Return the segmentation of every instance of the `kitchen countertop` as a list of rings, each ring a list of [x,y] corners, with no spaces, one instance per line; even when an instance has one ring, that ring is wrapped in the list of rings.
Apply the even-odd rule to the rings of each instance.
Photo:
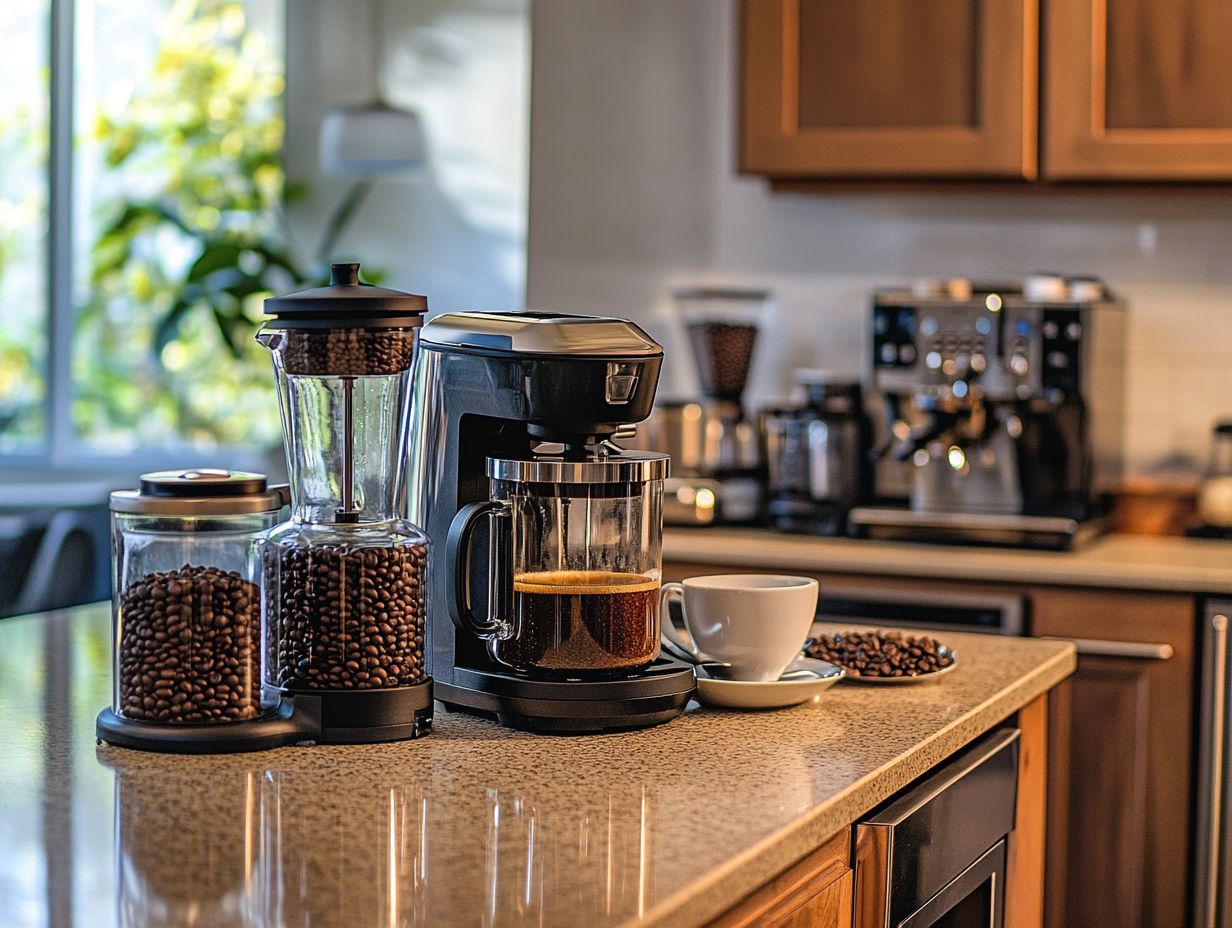
[[[1097,538],[1075,551],[1061,552],[786,535],[765,530],[718,527],[701,529],[671,528],[664,532],[663,559],[762,570],[801,570],[1088,587],[1221,594],[1232,593],[1232,541],[1114,534]]]
[[[94,714],[109,698],[109,610],[104,604],[0,622],[0,838],[0,923],[9,928],[40,925],[357,926],[697,926],[705,923],[941,760],[1065,678],[1075,667],[1073,647],[1064,642],[955,634],[947,639],[960,653],[960,667],[937,681],[911,686],[875,688],[842,682],[812,705],[768,713],[736,713],[698,708],[662,727],[630,733],[570,738],[521,734],[482,719],[439,711],[430,738],[388,745],[299,747],[254,754],[205,757],[148,754],[95,745]]]

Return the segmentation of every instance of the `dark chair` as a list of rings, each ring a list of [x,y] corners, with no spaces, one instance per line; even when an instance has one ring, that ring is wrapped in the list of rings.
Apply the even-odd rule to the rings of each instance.
[[[47,522],[16,598],[6,611],[15,615],[59,609],[91,599],[90,591],[94,588],[96,568],[98,558],[90,514],[87,510],[65,509],[53,513]]]

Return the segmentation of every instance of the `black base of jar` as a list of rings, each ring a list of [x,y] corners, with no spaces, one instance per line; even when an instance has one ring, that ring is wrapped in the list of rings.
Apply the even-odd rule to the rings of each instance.
[[[425,735],[431,730],[433,703],[433,682],[430,678],[411,686],[374,690],[338,691],[287,691],[276,712],[252,720],[212,724],[170,725],[122,718],[110,708],[103,709],[96,719],[96,738],[111,745],[140,750],[188,754],[238,753],[270,749],[300,743],[366,743],[404,740]]]
[[[314,741],[337,744],[386,742],[410,739],[428,734],[431,730],[433,707],[433,680],[429,678],[411,686],[356,690],[283,690],[284,696],[291,698],[297,706],[312,714],[318,726]]]
[[[309,712],[298,711],[295,704],[289,701],[279,706],[275,713],[249,720],[214,724],[172,725],[123,718],[107,707],[98,714],[96,722],[96,738],[115,746],[148,751],[190,754],[239,753],[276,748],[299,742],[317,740],[318,725]]]
[[[579,735],[648,727],[664,723],[680,715],[696,689],[693,665],[662,656],[649,667],[635,675],[619,679],[581,681],[532,679],[519,674],[457,666],[452,669],[453,685],[437,684],[437,696],[448,709],[486,715],[511,728],[546,734]]]

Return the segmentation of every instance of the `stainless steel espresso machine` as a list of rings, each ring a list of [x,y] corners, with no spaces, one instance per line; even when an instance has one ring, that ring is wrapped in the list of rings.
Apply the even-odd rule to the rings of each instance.
[[[429,666],[437,698],[448,707],[495,715],[504,724],[534,731],[580,733],[655,725],[680,715],[695,686],[693,668],[658,653],[663,484],[669,464],[667,454],[624,451],[614,443],[625,427],[649,416],[662,362],[663,349],[635,325],[619,319],[530,313],[458,313],[439,316],[421,329],[410,426],[408,515],[437,541],[429,555]]]
[[[868,537],[985,543],[1048,548],[1066,548],[1101,530],[1108,492],[1116,489],[1121,474],[1124,389],[1124,308],[1084,277],[1081,292],[1027,299],[1020,288],[967,286],[961,293],[918,295],[912,291],[882,290],[874,295],[866,381],[875,425],[875,505],[853,509],[849,519],[854,534]]]

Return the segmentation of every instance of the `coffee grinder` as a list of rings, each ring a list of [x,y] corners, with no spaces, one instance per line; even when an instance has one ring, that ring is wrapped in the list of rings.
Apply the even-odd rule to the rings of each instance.
[[[693,667],[659,654],[658,591],[661,564],[662,488],[669,460],[665,454],[627,452],[613,442],[650,413],[662,361],[663,349],[635,325],[619,319],[540,313],[460,313],[443,315],[422,327],[414,380],[408,480],[408,516],[436,541],[429,558],[429,666],[437,696],[448,708],[488,713],[509,726],[545,732],[580,733],[653,726],[679,715],[695,688]]]
[[[265,300],[265,311],[272,317],[256,336],[273,354],[291,485],[291,520],[271,530],[263,543],[263,607],[266,686],[312,709],[320,721],[319,742],[349,743],[401,740],[429,732],[432,714],[432,682],[425,670],[425,590],[430,545],[420,529],[398,517],[405,470],[410,373],[417,333],[428,304],[423,296],[359,284],[359,264],[334,264],[329,286]]]

